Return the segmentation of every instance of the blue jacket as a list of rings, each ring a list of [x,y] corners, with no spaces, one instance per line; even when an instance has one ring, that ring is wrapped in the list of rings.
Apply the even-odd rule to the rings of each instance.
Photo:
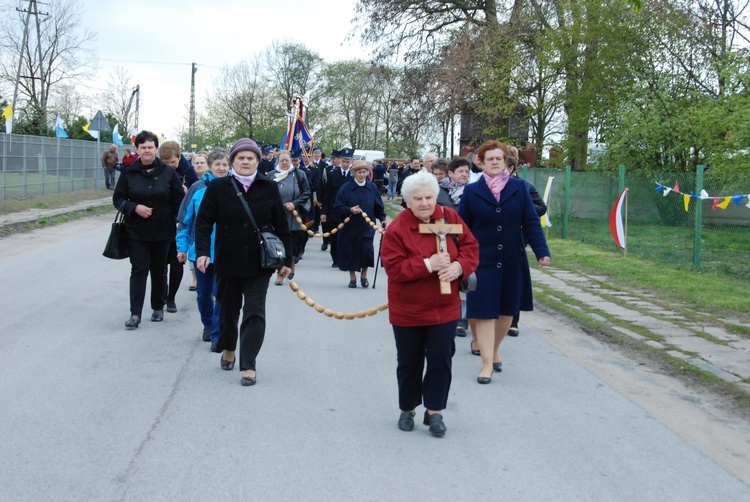
[[[525,245],[529,242],[538,260],[550,254],[542,229],[528,189],[524,180],[510,178],[501,193],[500,203],[493,196],[483,177],[476,182],[466,185],[458,209],[458,213],[470,229],[479,243],[480,264],[476,271],[477,289],[467,294],[467,318],[494,319],[501,315],[515,316],[520,310],[528,311],[533,310],[531,279]]]
[[[211,172],[204,174],[200,182],[203,186],[197,189],[192,197],[184,207],[185,211],[180,222],[180,228],[177,233],[176,238],[176,247],[178,252],[187,252],[189,260],[194,262],[197,258],[195,247],[195,221],[197,217],[198,211],[207,187],[215,177]],[[213,261],[214,254],[215,234],[216,230],[214,226],[211,236],[211,264]]]

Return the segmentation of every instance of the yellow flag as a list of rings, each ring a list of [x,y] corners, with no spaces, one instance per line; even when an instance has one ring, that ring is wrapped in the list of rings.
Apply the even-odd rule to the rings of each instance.
[[[11,134],[13,125],[13,110],[11,105],[9,105],[2,111],[2,116],[5,120],[6,134]]]
[[[684,203],[684,207],[686,212],[689,212],[689,207],[690,195],[684,194],[683,195]]]
[[[722,209],[727,209],[728,206],[731,201],[732,198],[730,197],[725,197],[723,201],[719,204],[716,206]]]

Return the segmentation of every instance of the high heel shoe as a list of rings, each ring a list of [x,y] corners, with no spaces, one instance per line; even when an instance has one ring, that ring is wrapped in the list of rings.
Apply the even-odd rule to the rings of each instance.
[[[403,411],[400,415],[398,422],[398,428],[403,431],[412,431],[414,427],[414,421],[415,411]]]
[[[426,410],[425,412],[423,422],[423,424],[429,426],[429,432],[433,435],[437,437],[443,437],[447,429],[443,421],[442,416],[440,413],[429,414]]]
[[[221,358],[220,363],[221,368],[226,371],[229,371],[233,369],[235,364],[236,359],[231,361],[225,360],[222,354]]]
[[[131,315],[130,319],[129,320],[125,322],[125,327],[131,329],[137,328],[139,325],[141,321],[140,316],[135,315]]]
[[[470,347],[471,354],[478,356],[481,356],[480,350],[476,349],[473,348],[474,344],[474,342],[471,342]]]
[[[502,372],[502,362],[493,362],[493,370],[496,372]]]
[[[478,376],[477,378],[477,382],[484,385],[489,384],[491,381],[491,375],[490,377],[486,377]]]

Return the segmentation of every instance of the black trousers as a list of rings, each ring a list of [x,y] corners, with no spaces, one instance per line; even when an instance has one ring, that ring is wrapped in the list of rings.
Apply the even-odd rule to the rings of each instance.
[[[141,241],[128,239],[128,244],[130,255],[131,270],[130,283],[130,314],[142,317],[142,312],[145,296],[147,277],[151,275],[151,309],[156,310],[163,310],[167,283],[166,276],[166,270],[167,254],[171,241]]]
[[[167,263],[169,267],[168,281],[168,287],[166,291],[166,298],[170,301],[174,301],[183,277],[184,271],[184,264],[179,262],[177,258],[176,242],[173,240],[170,245],[167,257]]]
[[[393,326],[397,352],[397,376],[399,391],[399,408],[404,411],[413,410],[424,401],[424,406],[431,410],[445,410],[452,379],[452,358],[455,352],[455,344],[456,320],[438,325],[411,327]],[[425,359],[428,364],[424,372]]]
[[[221,306],[220,317],[220,333],[217,347],[219,351],[224,350],[233,351],[237,349],[238,335],[240,344],[239,357],[240,370],[256,370],[256,359],[264,340],[266,324],[265,312],[266,308],[266,298],[272,271],[268,270],[268,274],[256,277],[236,277],[218,276],[218,285],[217,298]],[[238,331],[238,323],[240,311],[242,309],[242,320]]]
[[[331,234],[327,240],[330,250],[331,257],[334,264],[338,264],[337,255],[337,237],[338,237],[337,233]],[[324,233],[329,232],[337,227],[341,223],[338,221],[329,221],[322,224]]]

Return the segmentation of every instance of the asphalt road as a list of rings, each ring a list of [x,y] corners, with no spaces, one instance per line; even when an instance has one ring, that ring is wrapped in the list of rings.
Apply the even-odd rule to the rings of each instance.
[[[444,414],[448,432],[444,438],[432,438],[421,423],[410,434],[399,431],[394,345],[387,313],[352,321],[328,319],[304,304],[286,287],[270,286],[266,341],[259,357],[257,386],[240,387],[240,371],[222,372],[218,357],[200,338],[200,325],[187,270],[177,302],[180,311],[159,324],[146,320],[133,332],[122,328],[128,315],[128,264],[101,257],[111,218],[95,217],[0,241],[0,501],[162,500],[631,500],[750,500],[746,425],[729,423],[678,385],[668,384],[552,316],[537,312],[523,316],[521,337],[503,343],[504,371],[485,387],[475,383],[480,360],[468,352],[468,339],[458,339],[449,407]],[[321,305],[347,313],[386,303],[386,281],[381,269],[375,290],[347,289],[348,275],[330,268],[330,260],[313,240],[294,280]],[[736,442],[737,452],[716,447],[716,441]]]

